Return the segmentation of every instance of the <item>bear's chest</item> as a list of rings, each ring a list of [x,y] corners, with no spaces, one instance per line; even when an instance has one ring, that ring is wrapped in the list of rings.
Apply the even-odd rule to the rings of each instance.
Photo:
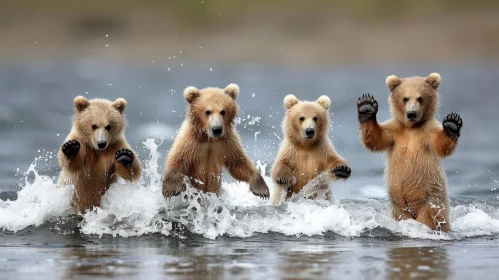
[[[428,149],[426,144],[426,135],[420,130],[411,130],[409,131],[400,132],[395,135],[395,142],[393,148],[393,152],[396,157],[402,159],[408,157],[413,157],[425,152]]]
[[[312,151],[298,150],[296,153],[296,170],[297,176],[303,176],[309,178],[309,179],[313,177],[323,170],[325,167],[324,161],[325,155],[321,155],[316,151]]]
[[[98,154],[96,153],[88,155],[85,159],[85,163],[88,177],[106,181],[111,179],[115,175],[116,171],[116,163],[113,152],[106,152],[107,153],[102,153]]]
[[[225,153],[223,145],[220,143],[214,142],[216,143],[203,143],[199,145],[194,153],[196,156],[194,160],[196,162],[194,166],[197,166],[198,169],[209,170],[218,170],[223,165]]]

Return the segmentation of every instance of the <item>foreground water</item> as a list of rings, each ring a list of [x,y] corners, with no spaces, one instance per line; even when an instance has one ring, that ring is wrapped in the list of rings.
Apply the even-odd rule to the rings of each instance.
[[[72,214],[69,204],[73,189],[57,187],[53,177],[38,174],[37,167],[44,158],[39,158],[30,167],[26,175],[24,188],[18,192],[16,200],[0,201],[0,227],[4,229],[0,239],[3,254],[0,258],[0,270],[6,277],[31,279],[75,276],[115,276],[121,278],[131,278],[142,276],[152,279],[167,276],[180,278],[215,277],[245,278],[294,277],[304,278],[340,276],[352,279],[371,279],[440,278],[469,276],[476,279],[493,278],[491,273],[497,273],[498,252],[499,212],[497,205],[470,200],[453,200],[451,212],[452,233],[434,232],[413,220],[398,222],[392,220],[386,199],[362,199],[334,201],[298,199],[276,206],[270,205],[270,201],[257,198],[250,193],[246,184],[224,182],[221,196],[202,193],[190,188],[183,195],[166,202],[161,195],[158,146],[159,142],[149,139],[142,144],[150,150],[150,157],[145,163],[145,175],[141,183],[120,182],[111,186],[103,198],[101,207],[82,216]],[[272,186],[270,178],[265,176],[267,183]],[[261,172],[267,169],[260,165]]]
[[[0,123],[3,128],[0,140],[0,267],[1,277],[26,279],[83,276],[155,279],[167,276],[185,279],[194,279],[204,276],[248,279],[289,278],[400,279],[419,278],[494,279],[498,272],[499,203],[497,196],[499,182],[497,178],[499,149],[494,111],[499,100],[495,90],[499,84],[494,75],[499,68],[492,65],[422,69],[376,70],[355,69],[336,71],[275,71],[261,72],[259,68],[223,69],[216,71],[169,71],[120,68],[87,61],[72,64],[35,68],[17,64],[8,69],[0,67],[0,96],[6,103],[0,106]],[[187,85],[207,86],[211,85],[224,86],[230,82],[238,82],[243,90],[240,100],[242,112],[237,127],[252,158],[256,160],[269,186],[274,187],[267,175],[281,138],[282,97],[290,92],[311,100],[326,92],[332,99],[332,137],[337,149],[352,166],[353,174],[346,184],[336,183],[331,186],[336,199],[331,201],[297,199],[277,206],[253,196],[245,183],[234,182],[226,176],[220,198],[190,189],[183,195],[166,202],[161,195],[160,174],[166,152],[183,117],[185,104],[179,92]],[[383,81],[387,74],[424,75],[437,70],[443,75],[441,117],[451,111],[459,111],[463,117],[464,125],[459,150],[444,162],[450,182],[452,233],[436,233],[413,221],[396,222],[391,218],[383,177],[383,157],[363,150],[358,140],[354,104],[359,93],[369,91],[379,97],[381,120],[389,117]],[[143,181],[134,184],[119,182],[111,187],[103,198],[101,208],[78,216],[71,213],[69,203],[73,189],[55,186],[58,167],[54,155],[69,130],[73,96],[88,92],[88,97],[125,98],[129,101],[127,137],[143,161],[145,168]],[[136,95],[136,91],[148,93],[149,101]],[[173,84],[165,85],[162,74]]]

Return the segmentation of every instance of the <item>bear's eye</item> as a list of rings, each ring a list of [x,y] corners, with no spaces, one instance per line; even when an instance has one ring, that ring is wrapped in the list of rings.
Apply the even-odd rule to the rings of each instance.
[[[211,110],[210,112],[209,110],[205,112],[207,114],[205,115],[210,115],[211,114]]]
[[[98,126],[94,124],[93,126],[92,124],[92,129],[94,129],[94,130],[98,128]]]
[[[108,131],[112,128],[110,127],[112,126],[108,125],[104,128]]]
[[[424,102],[423,101],[423,97],[418,97],[417,101],[420,103]]]
[[[219,113],[223,116],[224,116],[226,112],[224,111],[226,110],[223,110]]]
[[[408,102],[409,99],[406,97],[403,99],[404,103]]]
[[[314,121],[316,122],[318,119],[317,117],[314,117],[313,120]]]
[[[304,121],[306,119],[304,117],[300,117],[299,119],[300,121]]]

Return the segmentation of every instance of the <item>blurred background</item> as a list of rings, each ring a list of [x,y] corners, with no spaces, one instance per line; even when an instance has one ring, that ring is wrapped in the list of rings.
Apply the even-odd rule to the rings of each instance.
[[[129,106],[125,111],[128,117],[127,139],[144,160],[149,156],[141,142],[148,138],[165,139],[159,150],[165,155],[185,114],[184,88],[191,85],[201,88],[208,86],[224,87],[231,82],[239,84],[242,91],[238,101],[242,111],[238,129],[252,158],[267,164],[268,173],[282,137],[280,125],[283,115],[282,98],[291,92],[302,99],[314,100],[324,93],[330,96],[333,103],[331,136],[339,153],[352,165],[353,174],[343,195],[375,196],[379,189],[369,189],[370,185],[383,186],[383,157],[365,151],[359,141],[355,102],[362,92],[371,92],[380,102],[379,120],[390,118],[384,79],[392,73],[401,77],[439,72],[442,76],[440,119],[452,111],[460,112],[464,121],[463,137],[458,152],[446,161],[452,195],[491,195],[499,184],[495,174],[499,171],[496,121],[499,60],[499,1],[431,0],[407,1],[388,0],[242,1],[221,0],[185,1],[143,0],[70,1],[58,0],[32,1],[0,0],[0,160],[0,190],[6,193],[18,190],[22,173],[36,157],[43,156],[40,173],[56,175],[59,169],[55,155],[70,130],[74,96],[84,95],[88,98],[127,98]]]

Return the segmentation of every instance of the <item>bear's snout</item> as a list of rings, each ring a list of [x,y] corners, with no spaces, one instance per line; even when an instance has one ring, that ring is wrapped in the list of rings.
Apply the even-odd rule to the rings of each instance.
[[[219,137],[221,136],[223,132],[223,128],[220,126],[215,126],[212,128],[212,132],[215,137]]]
[[[107,146],[107,142],[105,141],[98,141],[97,144],[98,148],[101,149],[101,150],[106,148]]]
[[[307,139],[311,139],[313,138],[315,134],[315,130],[312,128],[307,128],[305,131],[305,132]]]
[[[407,114],[407,118],[410,122],[414,122],[417,121],[417,112],[415,111],[409,111]]]

